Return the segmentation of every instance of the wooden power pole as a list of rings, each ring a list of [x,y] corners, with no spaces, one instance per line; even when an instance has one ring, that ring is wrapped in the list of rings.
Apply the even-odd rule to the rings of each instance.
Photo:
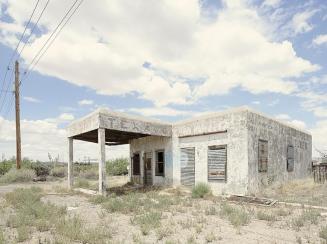
[[[15,104],[16,124],[16,165],[17,169],[20,169],[21,165],[21,141],[20,122],[20,90],[19,71],[19,64],[17,60],[15,63]]]

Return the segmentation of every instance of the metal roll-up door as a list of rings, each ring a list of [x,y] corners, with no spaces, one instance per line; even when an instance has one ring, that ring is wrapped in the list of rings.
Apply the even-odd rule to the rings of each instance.
[[[180,149],[181,167],[181,184],[187,186],[193,186],[195,182],[195,148],[193,147],[189,148],[182,148]]]
[[[208,180],[221,180],[226,181],[226,175],[227,155],[227,147],[225,146],[212,146],[208,148]]]

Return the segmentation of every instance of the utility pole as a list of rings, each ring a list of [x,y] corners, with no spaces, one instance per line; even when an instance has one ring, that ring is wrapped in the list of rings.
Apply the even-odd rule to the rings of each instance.
[[[17,169],[20,169],[21,165],[21,142],[20,123],[20,90],[19,71],[19,63],[16,59],[15,66],[15,102],[16,122],[16,165]]]

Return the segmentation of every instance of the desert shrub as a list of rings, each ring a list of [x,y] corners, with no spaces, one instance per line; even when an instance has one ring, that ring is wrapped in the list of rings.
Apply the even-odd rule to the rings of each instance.
[[[30,237],[30,232],[28,227],[26,226],[21,226],[17,228],[18,240],[18,242],[22,242],[28,240]]]
[[[213,232],[209,232],[211,233],[208,233],[205,237],[207,243],[210,243],[215,241],[216,239],[216,237],[214,233]]]
[[[225,203],[221,205],[220,215],[223,217],[227,218],[234,227],[238,227],[239,228],[240,226],[248,224],[250,221],[250,216],[248,212],[244,209],[239,207],[234,207]]]
[[[318,210],[314,209],[307,209],[302,212],[302,215],[305,221],[308,221],[312,224],[318,224],[318,220],[320,216],[320,212]]]
[[[207,195],[211,194],[211,190],[209,185],[205,183],[197,183],[192,189],[192,197],[195,198],[202,198]]]
[[[290,209],[286,209],[280,208],[278,209],[277,209],[275,213],[277,214],[275,215],[282,216],[287,216],[291,214],[291,210]]]
[[[24,161],[22,164],[24,169],[25,168],[31,169],[35,171],[36,176],[48,176],[50,172],[51,167],[45,163],[43,163],[38,161],[36,162],[29,162],[29,164],[24,164]]]
[[[25,169],[23,168],[18,170],[14,168],[12,168],[4,175],[0,177],[0,183],[7,183],[24,182],[28,182],[33,180],[33,177],[34,179],[36,175],[34,170],[29,169]]]
[[[277,220],[276,216],[272,213],[268,213],[261,210],[260,209],[257,213],[257,217],[259,220],[263,220],[267,221],[272,222]]]
[[[127,175],[128,173],[128,168],[129,162],[127,158],[117,158],[119,159],[111,160],[106,162],[106,168],[107,174],[112,175]]]
[[[320,213],[318,210],[312,209],[302,210],[302,214],[292,219],[291,223],[293,228],[294,229],[298,231],[302,227],[304,226],[306,222],[308,222],[312,224],[318,224],[319,216],[320,218]]]
[[[5,244],[5,239],[4,234],[2,228],[0,228],[0,244]]]
[[[157,229],[156,233],[157,237],[158,240],[162,240],[164,238],[169,236],[173,233],[172,229],[166,226],[164,227],[160,227],[162,228]]]
[[[145,193],[131,192],[124,195],[117,196],[112,194],[108,197],[96,197],[90,198],[90,201],[97,204],[101,204],[103,208],[110,212],[119,212],[125,214],[135,213],[139,214],[144,212],[142,211],[163,211],[168,210],[172,205],[176,205],[180,203],[182,199],[170,196],[161,195],[154,191]]]
[[[59,234],[64,236],[70,239],[71,240],[78,240],[82,237],[83,233],[83,223],[81,219],[75,216],[76,217],[68,218],[63,218],[59,220],[56,224],[56,229]]]
[[[325,240],[326,242],[327,240],[327,226],[323,226],[325,227],[322,227],[319,233],[319,237]]]
[[[147,212],[140,215],[134,216],[131,220],[132,223],[135,224],[139,225],[143,234],[145,235],[149,234],[150,231],[159,227],[160,227],[161,223],[161,218],[162,214],[160,212],[156,212],[152,211],[151,212]]]
[[[217,210],[215,206],[211,206],[205,209],[205,214],[208,215],[216,215],[217,214]]]
[[[90,186],[90,184],[88,180],[80,178],[79,177],[76,181],[75,186],[81,188],[89,188]]]
[[[82,171],[79,173],[79,177],[87,179],[98,179],[98,169],[96,168],[90,168],[90,169]]]
[[[51,170],[51,175],[55,177],[64,178],[66,176],[67,168],[65,167],[56,167]]]
[[[14,166],[15,162],[14,160],[5,160],[1,162],[0,163],[0,176],[4,175],[5,174]]]

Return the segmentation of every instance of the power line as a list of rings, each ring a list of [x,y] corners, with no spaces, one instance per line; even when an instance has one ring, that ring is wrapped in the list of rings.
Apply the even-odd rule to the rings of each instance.
[[[62,30],[64,28],[71,18],[75,13],[84,0],[81,0],[77,7],[74,9],[70,16],[66,19],[65,23],[64,23],[56,34],[55,36],[49,44],[44,51],[39,57],[35,63],[33,65],[31,69],[32,70],[33,70],[40,60],[45,54],[50,47],[56,39]]]
[[[15,70],[12,70],[11,75],[9,79],[9,82],[8,82],[6,87],[5,90],[8,91],[10,90],[10,85],[13,77],[14,71]],[[8,92],[6,92],[4,93],[4,97],[3,101],[0,106],[0,114],[1,112],[4,107],[6,101],[7,95]]]
[[[74,7],[79,0],[75,0],[75,1],[69,9],[65,14],[51,34],[33,58],[29,65],[24,73],[24,75],[25,75],[30,71],[32,66],[35,67],[35,63],[33,63],[37,60],[39,60],[40,54],[43,56],[41,53],[47,45],[51,39],[60,27]],[[78,7],[74,10],[73,15],[77,9],[83,1],[84,0],[81,0],[80,4],[77,6]],[[58,31],[59,34],[62,29],[62,28]],[[49,46],[54,42],[52,40]],[[69,20],[72,15],[67,19]],[[49,48],[47,47],[45,51]]]
[[[29,40],[38,24],[42,16],[50,1],[51,0],[47,0],[47,1],[40,14],[31,31],[30,34],[27,39],[23,46],[18,55],[18,57],[20,57],[22,52],[23,52],[25,48],[28,43]]]
[[[2,87],[0,93],[0,98],[2,97],[3,91],[5,85],[8,72],[10,69],[11,63],[16,54],[16,53],[21,42],[25,34],[29,24],[30,24],[32,18],[38,5],[40,0],[37,0],[37,1],[31,14],[28,21],[25,26],[24,30],[20,38],[18,43],[11,56],[7,65],[7,66],[4,77],[2,84]],[[7,94],[6,92],[3,101],[3,102],[0,107],[0,112],[1,112],[4,102],[5,104],[6,94]]]

